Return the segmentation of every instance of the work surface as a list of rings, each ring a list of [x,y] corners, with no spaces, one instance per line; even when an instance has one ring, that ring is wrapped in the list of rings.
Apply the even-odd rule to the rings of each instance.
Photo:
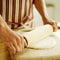
[[[56,43],[55,47],[48,49],[39,49],[41,50],[33,49],[27,49],[29,48],[26,49],[19,55],[12,56],[12,60],[60,60],[60,30],[59,30],[55,33],[53,33],[55,34],[51,36],[54,37],[56,41]],[[8,54],[9,56],[7,49],[3,49],[5,48],[3,45],[3,43],[2,45],[0,41],[0,47],[1,45],[0,50],[0,59],[3,60],[9,60],[11,58],[8,58]],[[3,57],[4,57],[4,58],[3,59]]]
[[[59,30],[55,33],[53,34],[55,35],[51,35],[55,38],[56,42],[56,43],[55,47],[48,49],[43,49],[39,50],[35,49],[26,49],[23,51],[24,52],[19,55],[15,55],[13,58],[15,58],[12,60],[60,60],[60,30]]]

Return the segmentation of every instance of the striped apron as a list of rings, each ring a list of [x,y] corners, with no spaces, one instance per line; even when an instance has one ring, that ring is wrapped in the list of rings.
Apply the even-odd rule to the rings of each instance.
[[[10,28],[11,27],[13,29],[19,27],[19,26],[23,26],[24,24],[28,25],[30,24],[26,24],[32,21],[33,17],[33,0],[0,0],[0,13],[5,21],[6,21]]]

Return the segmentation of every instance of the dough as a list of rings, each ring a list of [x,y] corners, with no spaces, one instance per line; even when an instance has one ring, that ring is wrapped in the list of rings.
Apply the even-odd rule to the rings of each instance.
[[[56,42],[55,39],[50,36],[51,34],[52,36],[53,30],[52,26],[47,24],[48,25],[45,25],[38,27],[33,30],[29,32],[28,32],[29,29],[28,29],[22,30],[22,32],[24,36],[26,38],[28,42],[28,48],[36,48],[34,49],[38,48],[36,49],[42,49],[43,47],[43,49],[47,48],[51,48],[51,47],[55,46]],[[24,31],[26,32],[24,34],[23,31]],[[26,31],[24,30],[28,30]],[[32,29],[30,29],[30,30],[31,30]],[[19,32],[18,31],[18,33],[19,33]]]

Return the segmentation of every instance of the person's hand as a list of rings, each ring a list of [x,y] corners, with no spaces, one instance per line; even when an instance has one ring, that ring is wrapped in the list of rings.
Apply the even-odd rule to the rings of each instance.
[[[5,43],[8,47],[10,51],[11,54],[21,53],[26,46],[27,48],[27,43],[23,36],[20,34],[18,34],[11,30],[12,31],[8,30],[2,29],[5,30],[1,32],[3,33],[1,33],[3,42],[5,42]]]
[[[1,16],[0,20],[2,24],[1,25],[0,36],[3,41],[8,47],[10,51],[11,54],[21,53],[26,46],[27,48],[27,43],[23,36],[20,34],[18,34],[9,28],[5,22],[4,24],[5,20],[4,22]],[[6,28],[6,26],[7,26],[7,27]]]
[[[57,26],[57,22],[51,20],[45,19],[47,20],[43,20],[46,22],[43,22],[45,26],[45,24],[50,24],[53,28],[54,33],[56,30],[57,32],[58,27]]]
[[[12,31],[8,30],[2,29],[4,30],[2,34],[1,32],[3,42],[5,42],[5,43],[8,47],[11,54],[21,53],[26,46],[27,48],[27,43],[23,36],[20,34],[18,34],[11,30]]]
[[[54,33],[56,30],[57,32],[58,26],[57,28],[57,23],[53,21],[49,21],[45,24],[50,24],[53,28]]]

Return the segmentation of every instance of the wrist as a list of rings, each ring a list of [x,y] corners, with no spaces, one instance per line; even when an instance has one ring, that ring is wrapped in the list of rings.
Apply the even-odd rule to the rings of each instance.
[[[43,23],[46,24],[48,20],[47,17],[43,16],[45,17],[42,17]]]
[[[53,21],[50,17],[46,16],[42,18],[44,24],[49,24],[49,22],[53,22]]]
[[[6,23],[0,14],[0,31],[7,28],[8,27]]]

